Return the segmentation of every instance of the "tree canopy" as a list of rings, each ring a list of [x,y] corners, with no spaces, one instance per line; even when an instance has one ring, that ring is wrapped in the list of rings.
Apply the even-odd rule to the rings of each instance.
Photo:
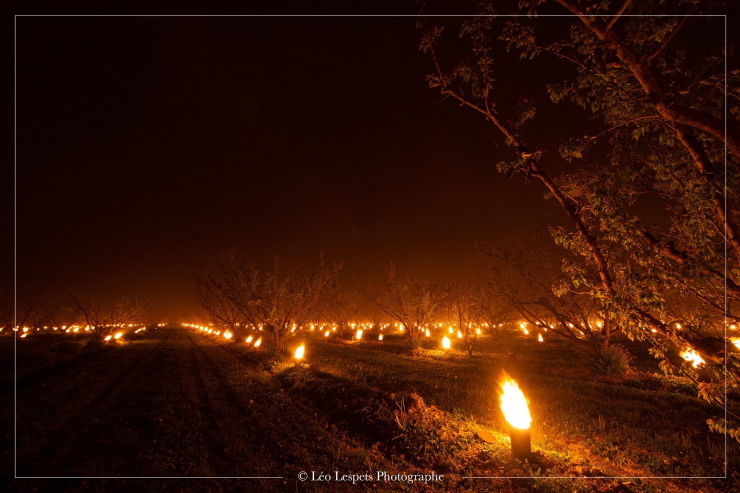
[[[552,239],[562,248],[561,279],[552,289],[558,297],[570,292],[589,297],[601,308],[610,326],[616,326],[632,338],[650,341],[664,371],[680,371],[699,382],[700,396],[719,404],[724,400],[726,375],[730,386],[737,389],[740,373],[739,348],[733,344],[734,324],[740,321],[736,308],[740,295],[740,231],[737,226],[738,202],[732,191],[737,189],[740,154],[740,69],[725,70],[727,60],[732,62],[733,45],[725,46],[722,38],[697,40],[692,37],[702,24],[710,22],[722,30],[722,1],[632,1],[520,0],[520,16],[497,17],[493,2],[480,2],[478,15],[456,25],[438,18],[420,19],[421,50],[429,56],[433,69],[426,80],[445,97],[479,113],[495,127],[509,149],[509,158],[498,163],[498,170],[510,178],[518,173],[545,186],[546,197],[557,202],[571,226],[551,228]],[[562,80],[546,87],[552,102],[578,105],[593,132],[563,137],[557,153],[523,131],[528,122],[538,119],[536,97],[504,91],[498,81],[509,76],[497,61],[503,47],[525,63],[542,63],[545,56],[562,65]],[[673,348],[698,353],[704,361],[703,372],[670,356],[669,351]],[[664,208],[662,221],[655,221],[641,202],[647,197]],[[567,24],[538,16],[540,9],[572,16]],[[575,127],[564,123],[574,112],[564,111],[548,124],[561,130]],[[507,114],[501,112],[504,100],[519,99],[517,111]],[[723,421],[709,423],[724,429]]]

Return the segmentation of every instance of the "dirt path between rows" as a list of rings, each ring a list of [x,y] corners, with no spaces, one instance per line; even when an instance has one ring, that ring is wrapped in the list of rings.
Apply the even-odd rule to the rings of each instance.
[[[24,477],[276,477],[241,481],[259,490],[278,491],[303,489],[302,483],[296,481],[297,473],[305,469],[361,468],[373,452],[327,424],[312,410],[292,400],[268,380],[255,378],[255,371],[237,361],[237,357],[209,338],[180,328],[161,328],[134,342],[107,350],[103,356],[86,358],[85,364],[64,364],[28,379],[18,389],[17,410],[17,475]],[[95,491],[99,483],[92,482],[82,489]],[[112,488],[109,479],[105,491]]]

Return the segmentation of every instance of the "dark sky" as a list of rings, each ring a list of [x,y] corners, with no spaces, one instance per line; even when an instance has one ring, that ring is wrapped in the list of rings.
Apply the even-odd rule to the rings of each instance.
[[[419,35],[412,18],[76,17],[18,17],[17,22],[17,277],[19,298],[57,297],[70,289],[103,299],[123,295],[152,301],[158,314],[178,320],[185,309],[191,276],[204,270],[211,253],[234,246],[264,264],[278,252],[287,263],[313,264],[323,248],[329,261],[345,260],[344,281],[378,279],[391,259],[405,270],[443,280],[463,280],[485,275],[486,265],[473,246],[476,240],[504,241],[510,238],[530,238],[533,231],[563,219],[554,202],[541,200],[545,190],[537,183],[507,182],[494,165],[507,155],[499,133],[475,114],[439,97],[424,81],[431,63],[418,51]],[[556,149],[566,117],[579,111],[550,104],[544,86],[565,75],[556,62],[519,63],[500,52],[498,60],[504,112],[524,93],[535,98],[544,117],[527,132],[541,147]],[[559,120],[545,118],[556,110]]]

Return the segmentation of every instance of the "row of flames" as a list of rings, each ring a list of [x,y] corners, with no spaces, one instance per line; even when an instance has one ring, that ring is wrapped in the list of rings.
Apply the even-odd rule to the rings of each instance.
[[[293,324],[291,332],[306,330],[312,331],[317,330],[322,331],[325,338],[329,337],[339,329],[336,325],[322,324],[309,324],[305,327]],[[693,368],[697,368],[705,363],[704,359],[691,347],[687,347],[679,353],[683,359],[691,363]],[[222,331],[212,327],[193,324],[183,324],[211,334],[224,337],[227,341],[235,335],[229,330]],[[359,341],[364,339],[365,333],[374,326],[370,323],[352,323],[346,325],[356,331],[352,340]],[[447,327],[447,333],[460,339],[464,337],[463,332],[456,329],[454,325],[435,323],[434,327],[441,328]],[[537,322],[534,326],[543,331],[537,333],[537,339],[540,343],[544,342],[543,332],[553,329],[554,325],[549,326]],[[445,350],[450,350],[453,343],[446,333],[441,340],[441,347]],[[262,337],[256,338],[248,336],[244,342],[258,348],[262,342]],[[530,335],[529,323],[525,322],[518,322],[518,327],[525,336]],[[384,341],[383,330],[389,328],[392,324],[382,324],[377,327],[382,332],[377,335],[377,341]],[[78,326],[66,327],[61,327],[67,332],[77,332],[82,328]],[[732,337],[728,340],[740,350],[740,338]],[[397,323],[392,325],[400,332],[405,332],[404,324]],[[430,328],[422,329],[423,335],[428,338],[432,336]],[[22,327],[23,333],[20,337],[25,337],[29,332],[29,327]],[[264,327],[251,325],[252,330],[262,331]],[[599,328],[604,325],[600,320],[593,324]],[[476,335],[481,335],[481,327],[476,327]],[[728,327],[732,330],[737,330],[737,325],[733,324]],[[675,323],[676,328],[681,328],[680,323]],[[83,328],[87,331],[91,330],[90,326]],[[570,328],[574,328],[572,324],[568,324]],[[110,339],[109,335],[106,340]]]
[[[207,334],[210,334],[218,337],[222,337],[228,341],[234,338],[234,333],[228,330],[221,331],[210,327],[193,324],[183,324],[186,326],[194,328]],[[260,347],[262,343],[262,337],[256,338],[252,335],[245,338],[245,344],[249,345],[256,348]]]
[[[19,337],[23,339],[28,337],[29,335],[37,333],[41,334],[50,333],[62,333],[74,335],[77,334],[92,333],[97,329],[102,329],[113,330],[116,328],[131,328],[139,326],[141,324],[113,324],[115,325],[97,326],[92,326],[88,325],[84,326],[80,325],[45,326],[41,327],[17,326],[11,330],[15,332],[20,332]],[[120,339],[124,332],[118,332],[108,336],[103,340],[107,341],[114,339]],[[147,329],[141,326],[133,333],[138,333]],[[5,327],[0,327],[0,332],[4,331]],[[165,324],[158,324],[159,327]]]

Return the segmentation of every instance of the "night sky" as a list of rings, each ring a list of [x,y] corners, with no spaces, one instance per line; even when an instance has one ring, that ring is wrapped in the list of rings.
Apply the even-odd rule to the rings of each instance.
[[[533,232],[564,221],[554,201],[543,201],[544,187],[534,182],[525,186],[520,176],[508,183],[494,165],[509,155],[497,130],[476,114],[440,97],[424,80],[432,65],[418,49],[419,37],[414,18],[74,17],[19,17],[17,23],[17,283],[19,299],[59,297],[69,290],[104,299],[122,295],[151,301],[158,315],[173,320],[187,320],[188,292],[192,276],[204,270],[212,253],[235,246],[264,265],[279,253],[289,269],[298,262],[313,266],[324,249],[328,261],[345,260],[344,285],[379,279],[388,263],[441,281],[474,279],[486,275],[486,263],[476,252],[474,242],[532,238]],[[582,131],[570,124],[569,113],[585,120],[570,104],[552,105],[544,87],[568,74],[555,60],[523,63],[503,51],[496,53],[504,115],[512,109],[519,94],[536,98],[539,119],[523,135],[551,152],[543,161],[544,166],[563,167],[556,150],[564,131]],[[553,30],[566,26],[552,19]]]

